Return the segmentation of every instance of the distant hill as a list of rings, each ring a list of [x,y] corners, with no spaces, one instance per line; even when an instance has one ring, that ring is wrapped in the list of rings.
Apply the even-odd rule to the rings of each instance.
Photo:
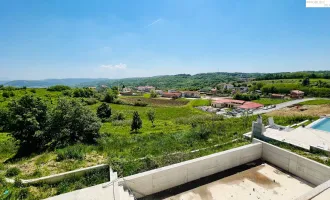
[[[234,81],[238,81],[243,78],[254,78],[264,75],[257,73],[235,73],[219,72],[214,73],[204,73],[193,75],[187,74],[169,75],[159,76],[140,78],[133,78],[102,80],[103,81],[93,82],[94,86],[106,85],[110,87],[115,86],[120,86],[124,85],[128,87],[136,87],[142,85],[149,85],[154,86],[159,89],[171,89],[169,88],[178,89],[195,90],[207,87],[214,87],[220,83]],[[83,83],[78,86],[87,86],[93,83]]]
[[[1,83],[0,81],[0,84],[4,84],[6,86],[22,87],[24,86],[32,88],[42,88],[57,85],[77,86],[78,85],[84,83],[86,84],[90,82],[98,82],[108,80],[106,79],[97,79],[79,78],[70,78],[66,79],[55,79],[35,80],[17,80]]]

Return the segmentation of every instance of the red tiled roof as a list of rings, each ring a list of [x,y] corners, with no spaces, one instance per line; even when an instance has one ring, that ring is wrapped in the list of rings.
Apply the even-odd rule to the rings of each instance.
[[[180,97],[181,95],[182,94],[178,92],[174,93],[171,93],[165,92],[161,95],[167,97],[171,97],[175,96]]]
[[[304,92],[299,90],[292,90],[291,93],[302,94],[304,94]]]
[[[246,102],[242,100],[227,99],[219,99],[221,100],[216,100],[212,102],[215,103],[234,103],[243,104]]]
[[[281,97],[286,95],[278,94],[272,94],[272,96],[276,96]]]
[[[240,108],[245,109],[254,109],[258,108],[263,107],[263,105],[258,103],[252,102],[247,102],[242,105],[238,107]]]

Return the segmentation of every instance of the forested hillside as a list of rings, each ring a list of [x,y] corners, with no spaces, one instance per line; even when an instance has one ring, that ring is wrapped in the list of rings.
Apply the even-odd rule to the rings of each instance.
[[[120,85],[131,86],[135,87],[141,85],[151,85],[157,88],[162,89],[167,89],[171,88],[180,89],[195,90],[207,87],[214,87],[220,83],[234,81],[238,81],[242,78],[255,78],[260,76],[263,74],[253,73],[234,73],[218,72],[216,73],[203,73],[194,75],[186,74],[170,75],[160,76],[141,78],[128,78],[124,79],[112,80],[98,82],[94,82],[95,85],[99,85],[116,86]],[[94,83],[86,83],[79,86],[89,86]]]

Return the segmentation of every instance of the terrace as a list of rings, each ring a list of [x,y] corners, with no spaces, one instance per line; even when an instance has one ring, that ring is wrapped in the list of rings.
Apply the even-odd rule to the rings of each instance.
[[[178,200],[199,199],[207,200],[212,199],[284,199],[295,199],[303,200],[312,199],[316,200],[325,199],[328,197],[330,185],[330,167],[326,166],[270,144],[253,138],[252,144],[187,161],[141,173],[119,179],[115,178],[110,178],[111,182],[85,189],[50,198],[50,200],[61,199],[110,199],[123,200],[136,198],[145,200],[154,199]]]

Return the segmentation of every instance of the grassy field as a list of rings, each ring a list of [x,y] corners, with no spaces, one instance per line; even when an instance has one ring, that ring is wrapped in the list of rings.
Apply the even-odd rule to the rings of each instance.
[[[124,116],[125,120],[117,120],[111,119],[103,123],[100,131],[101,135],[96,145],[87,145],[77,144],[60,149],[56,149],[34,154],[23,158],[13,159],[17,149],[17,142],[7,133],[0,133],[0,179],[11,169],[16,168],[21,172],[10,178],[17,177],[27,179],[49,175],[103,163],[109,163],[122,177],[190,159],[244,145],[249,142],[242,140],[242,135],[251,130],[252,121],[256,120],[256,116],[249,117],[245,120],[238,118],[225,119],[214,114],[195,109],[196,106],[209,105],[211,101],[199,99],[191,100],[180,99],[176,100],[156,99],[146,98],[142,97],[119,97],[122,101],[133,104],[137,101],[147,103],[145,107],[139,106],[116,104],[110,104],[113,116],[121,112]],[[44,185],[19,188],[8,185],[4,188],[0,188],[0,193],[6,188],[16,192],[16,196],[26,189],[29,195],[26,199],[39,199],[88,186],[84,180],[69,180],[57,185]],[[50,106],[55,105],[58,97],[63,95],[59,92],[50,92],[45,89],[36,89],[35,93],[29,90],[14,90],[15,97],[3,98],[0,93],[0,106],[5,107],[12,99],[17,99],[27,93],[41,97]],[[130,130],[133,111],[138,111],[143,123],[142,128],[136,133]],[[284,125],[296,123],[308,118],[308,116],[301,117],[275,117],[276,123]],[[147,112],[150,108],[156,112],[154,127],[147,117]],[[100,177],[96,176],[90,179],[89,185],[106,181]],[[94,105],[85,105],[90,108],[93,113],[102,102],[97,101]],[[203,148],[209,149],[194,154],[188,152]],[[217,148],[208,148],[217,144],[221,145]],[[146,158],[142,160],[138,158]]]
[[[253,100],[253,102],[259,103],[264,105],[266,105],[264,106],[277,104],[285,102],[290,101],[290,99],[276,99],[266,98],[262,98],[258,100]]]
[[[314,100],[298,103],[301,105],[330,105],[330,100],[328,99],[316,99],[318,100]]]

